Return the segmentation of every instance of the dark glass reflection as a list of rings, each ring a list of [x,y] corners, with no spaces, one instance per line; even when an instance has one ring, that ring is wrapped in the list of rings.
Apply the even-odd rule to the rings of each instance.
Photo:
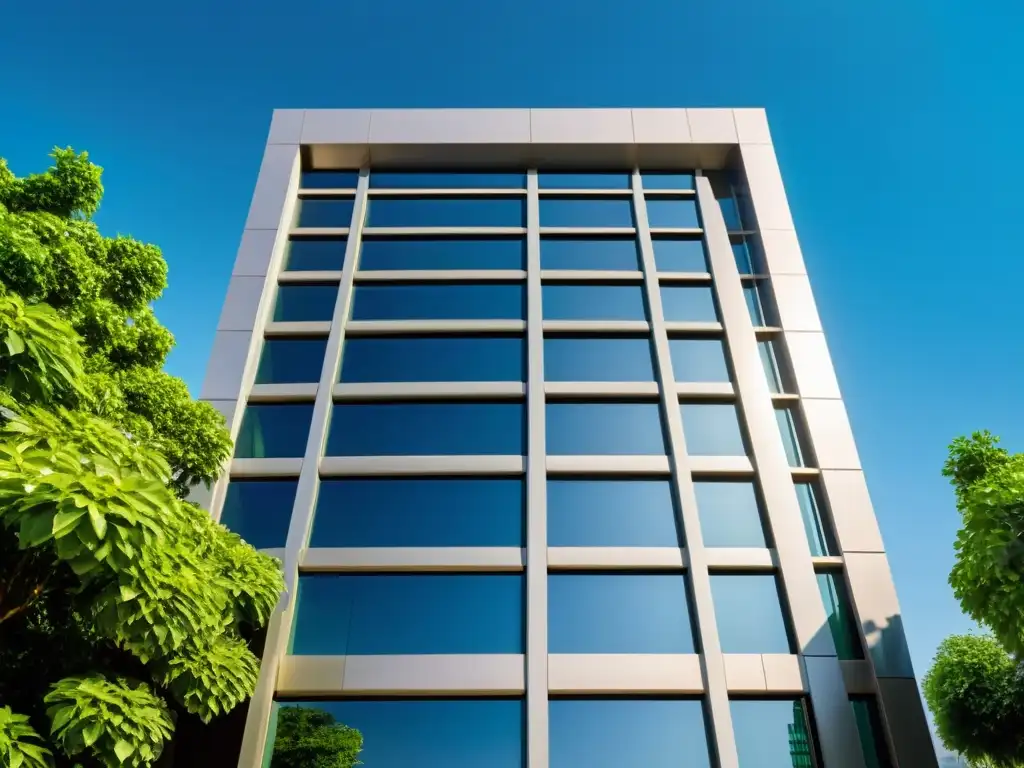
[[[229,482],[220,518],[220,522],[257,549],[278,548],[285,547],[297,486],[297,480],[260,480],[234,479]]]
[[[420,455],[523,455],[525,439],[524,406],[518,402],[473,403],[451,402],[429,402],[425,403],[339,403],[334,406],[330,422],[326,452],[328,456]]]
[[[718,339],[692,339],[670,338],[669,343],[674,377],[677,382],[729,382],[730,378],[723,342]]]
[[[556,270],[640,270],[637,243],[634,237],[624,238],[609,237],[605,238],[565,238],[550,237],[541,239],[541,268]]]
[[[793,411],[790,407],[782,406],[776,406],[775,411],[776,419],[789,465],[793,467],[800,467],[805,466],[805,457],[801,447]]]
[[[757,327],[766,325],[766,318],[759,293],[758,282],[744,282],[743,287],[744,297],[747,305],[752,324]]]
[[[642,285],[589,285],[556,283],[542,285],[543,318],[551,320],[647,320]]]
[[[696,201],[691,198],[677,198],[647,197],[646,202],[649,226],[653,229],[664,228],[697,229],[701,227],[697,211]]]
[[[686,577],[679,573],[637,574],[552,573],[548,580],[548,644],[550,653],[694,653],[693,633],[689,613]]]
[[[710,577],[712,594],[722,650],[724,653],[779,654],[790,654],[792,650],[784,617],[776,577],[770,574],[730,574],[712,573]]]
[[[344,383],[441,381],[445,382],[506,381],[517,382],[525,380],[525,341],[522,336],[443,336],[426,335],[405,337],[356,337],[346,339],[343,350],[340,381]]]
[[[319,170],[315,171],[302,171],[300,185],[300,189],[355,189],[358,183],[359,174],[358,170]]]
[[[840,660],[855,660],[863,658],[863,652],[858,625],[853,613],[844,579],[841,573],[827,572],[816,574],[819,589],[823,602],[829,628]]]
[[[690,172],[666,171],[641,171],[641,179],[644,190],[692,190],[694,186],[694,174]]]
[[[611,199],[598,197],[562,198],[540,198],[540,227],[561,227],[622,228],[634,226],[631,199]]]
[[[250,403],[246,407],[238,437],[235,443],[235,458],[300,458],[304,456],[313,410],[313,403],[286,404]]]
[[[319,382],[323,366],[327,342],[326,338],[310,339],[288,338],[269,338],[264,341],[255,381],[256,384],[313,383]]]
[[[352,320],[399,320],[464,319],[480,320],[499,319],[523,319],[525,315],[525,291],[522,283],[485,283],[475,284],[453,283],[398,284],[360,284],[355,287]]]
[[[525,269],[526,243],[523,237],[490,238],[366,238],[362,241],[359,269],[365,271],[388,270],[406,270]]]
[[[538,175],[538,184],[540,189],[557,189],[580,190],[587,189],[626,190],[631,189],[631,174],[627,172],[551,172],[541,171]]]
[[[523,699],[416,699],[319,701],[283,704],[277,706],[300,706],[330,713],[337,722],[358,730],[363,736],[363,749],[358,758],[363,768],[523,768],[525,735]]]
[[[758,350],[769,388],[772,393],[779,393],[783,391],[781,376],[775,353],[773,341],[769,339],[758,340]]]
[[[767,546],[756,490],[752,482],[720,482],[700,481],[694,483],[699,518],[704,545],[708,547],[752,547],[763,548]]]
[[[665,455],[665,445],[660,411],[657,403],[579,403],[549,402],[546,406],[546,430],[547,452],[554,455]]]
[[[338,293],[337,284],[319,285],[293,284],[282,284],[278,286],[273,316],[274,322],[295,322],[328,321],[332,320]]]
[[[704,248],[703,240],[699,238],[657,237],[652,238],[656,267],[659,272],[695,272],[704,273],[708,271]]]
[[[866,768],[893,768],[884,734],[884,727],[882,723],[876,700],[872,697],[866,696],[851,697],[851,705],[853,709],[863,754],[865,758]]]
[[[701,700],[661,699],[582,699],[554,699],[549,704],[550,768],[621,768],[628,766],[652,768],[710,768],[707,732]]]
[[[524,592],[522,574],[416,574],[306,574],[300,576],[290,653],[297,655],[364,655],[522,653],[524,642]]]
[[[288,243],[284,269],[288,271],[340,271],[343,267],[347,242],[347,238],[292,238]]]
[[[730,239],[736,265],[738,270],[741,275],[753,274],[755,270],[746,238],[739,236],[733,236]]]
[[[310,543],[312,547],[524,547],[524,484],[521,478],[439,478],[360,478],[321,481]]]
[[[662,284],[661,291],[664,319],[669,322],[718,322],[718,317],[711,286],[673,285],[666,285]]]
[[[789,699],[763,700],[738,699],[730,701],[730,706],[740,768],[815,768],[817,764],[814,758],[813,743],[807,718],[802,701]]]
[[[636,338],[632,337],[549,337],[544,339],[544,372],[546,380],[582,382],[593,381],[654,381],[654,375],[651,343],[647,337]]]
[[[447,196],[438,198],[386,197],[370,198],[367,202],[367,226],[377,227],[525,227],[525,200],[521,197],[455,197]]]
[[[298,201],[298,212],[297,227],[348,228],[351,224],[354,204],[353,198],[321,198],[303,198]]]
[[[736,193],[737,189],[736,179],[733,174],[723,171],[707,171],[707,175],[711,184],[712,189],[719,206],[728,231],[742,231],[744,227],[742,222]]]
[[[526,174],[521,172],[438,171],[373,171],[370,175],[370,187],[381,189],[523,189],[526,185]]]
[[[822,507],[813,483],[807,482],[797,482],[795,486],[804,526],[812,556],[829,556],[838,554],[838,549],[835,544],[831,529],[822,514]]]
[[[668,479],[562,479],[550,478],[547,483],[547,505],[548,545],[567,547],[677,547],[682,544],[671,483]]]
[[[740,427],[736,407],[731,404],[709,403],[689,403],[681,405],[684,433],[688,454],[696,456],[746,456],[747,452]]]

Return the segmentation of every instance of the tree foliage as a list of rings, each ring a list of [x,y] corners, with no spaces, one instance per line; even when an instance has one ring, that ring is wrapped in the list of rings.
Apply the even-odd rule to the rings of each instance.
[[[270,768],[349,768],[361,764],[357,758],[362,749],[363,740],[359,731],[338,723],[330,713],[319,709],[295,706],[284,706],[279,709],[274,753]]]

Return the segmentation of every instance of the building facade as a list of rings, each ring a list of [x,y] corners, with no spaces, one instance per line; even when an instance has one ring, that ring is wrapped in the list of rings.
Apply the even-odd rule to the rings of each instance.
[[[296,707],[319,710],[363,733],[366,768],[440,764],[450,768],[577,768],[587,766],[766,768],[936,768],[936,759],[911,665],[887,560],[807,276],[763,109],[508,110],[276,110],[201,396],[225,413],[237,446],[230,468],[203,501],[217,519],[283,559],[288,591],[269,627],[258,689],[249,706],[239,768],[269,765],[280,728],[293,729]]]

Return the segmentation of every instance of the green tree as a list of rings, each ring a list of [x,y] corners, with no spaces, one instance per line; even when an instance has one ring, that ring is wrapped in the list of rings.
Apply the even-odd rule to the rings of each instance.
[[[359,731],[338,723],[330,713],[319,709],[295,706],[284,706],[279,709],[274,753],[270,768],[349,768],[361,764],[357,758],[362,749],[363,740]]]

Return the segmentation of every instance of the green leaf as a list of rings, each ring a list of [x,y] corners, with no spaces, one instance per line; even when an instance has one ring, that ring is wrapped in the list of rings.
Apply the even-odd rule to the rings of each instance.
[[[130,743],[124,740],[118,740],[114,745],[113,750],[118,760],[122,762],[126,761],[128,757],[134,753],[135,749]]]
[[[74,508],[72,509],[59,512],[55,515],[52,522],[51,533],[55,538],[59,538],[65,535],[75,528],[78,521],[85,515],[86,511],[80,508]]]
[[[6,344],[8,351],[12,356],[22,354],[25,350],[25,343],[19,334],[13,329],[8,329],[6,337]]]

